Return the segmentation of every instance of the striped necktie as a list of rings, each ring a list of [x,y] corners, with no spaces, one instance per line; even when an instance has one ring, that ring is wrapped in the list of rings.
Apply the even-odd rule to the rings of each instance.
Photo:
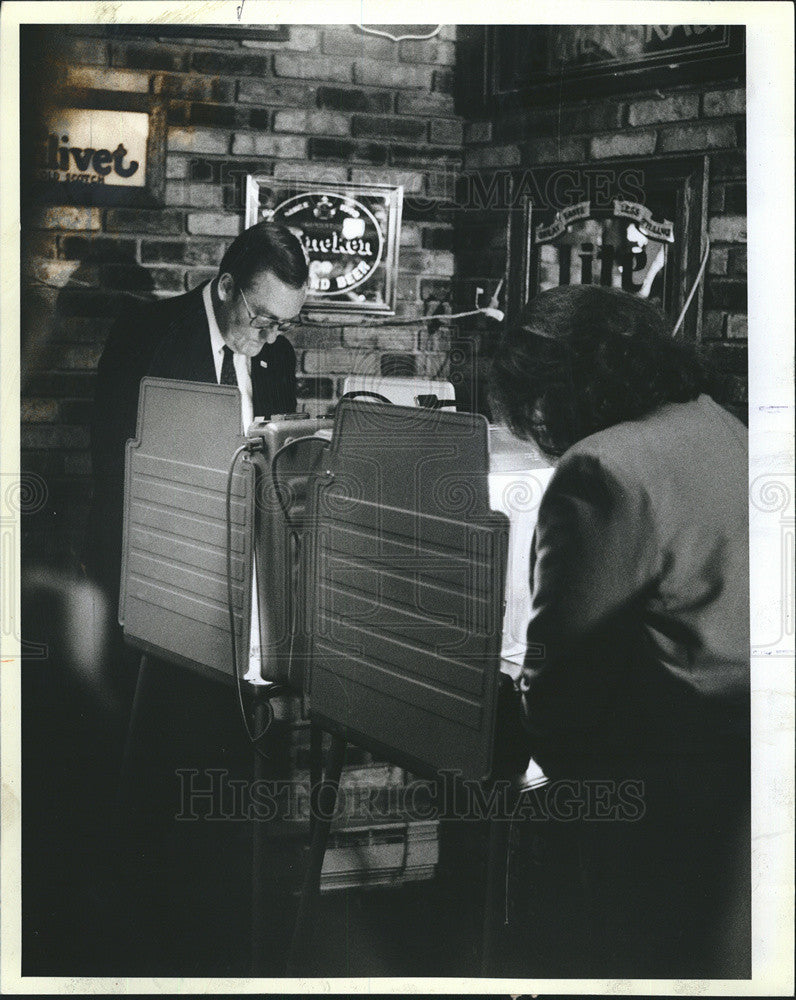
[[[220,377],[220,385],[228,385],[237,386],[238,382],[235,370],[232,350],[226,345],[223,346],[223,359]]]

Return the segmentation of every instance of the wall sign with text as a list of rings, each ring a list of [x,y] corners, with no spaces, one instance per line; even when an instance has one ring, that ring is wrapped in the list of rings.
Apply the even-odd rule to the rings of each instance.
[[[519,320],[530,300],[541,291],[562,285],[591,284],[617,288],[657,303],[674,324],[697,277],[707,233],[706,160],[698,156],[605,163],[602,184],[568,189],[555,204],[543,196],[551,180],[562,175],[555,167],[538,173],[538,193],[520,193],[517,199],[522,209],[509,235],[507,314],[511,323]],[[683,324],[683,338],[697,341],[701,332],[703,292],[701,283]]]
[[[745,76],[745,28],[741,25],[574,24],[570,25],[496,25],[470,30],[471,73],[480,61],[485,103],[502,107],[520,106],[529,97],[544,101],[587,98],[600,94],[629,92],[678,84]]]
[[[66,109],[53,113],[47,124],[47,135],[39,163],[39,180],[131,187],[146,187],[147,143],[149,128],[149,116],[143,112],[119,112],[84,109]]]
[[[32,161],[34,188],[40,200],[53,202],[98,205],[162,205],[164,130],[161,109],[154,105],[134,110],[113,110],[108,108],[52,107],[42,119]]]
[[[403,188],[375,184],[369,185],[306,183],[281,186],[271,178],[251,175],[247,178],[246,228],[261,221],[280,222],[293,230],[301,241],[309,260],[310,286],[307,305],[319,310],[392,314],[394,310]]]

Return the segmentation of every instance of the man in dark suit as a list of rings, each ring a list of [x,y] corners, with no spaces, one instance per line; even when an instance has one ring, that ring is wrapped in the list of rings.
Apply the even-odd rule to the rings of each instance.
[[[238,937],[248,908],[239,904],[245,889],[233,890],[228,873],[243,874],[250,847],[246,830],[235,824],[180,823],[174,818],[180,808],[178,770],[219,767],[250,781],[251,754],[242,733],[235,691],[154,656],[138,661],[138,654],[124,646],[116,628],[108,654],[116,684],[127,687],[127,700],[135,693],[118,788],[122,838],[116,842],[115,874],[104,906],[120,940],[126,941],[125,967],[145,971],[162,958],[162,942],[172,937],[172,928],[194,922],[189,947],[176,948],[169,961],[192,961],[218,945],[211,916],[227,905],[225,921]],[[296,353],[284,335],[304,304],[308,274],[307,259],[300,242],[287,227],[262,222],[244,231],[229,247],[213,280],[184,295],[139,307],[115,322],[99,364],[92,427],[92,454],[95,490],[93,514],[87,538],[86,571],[105,593],[110,621],[118,601],[122,545],[125,443],[135,435],[141,378],[148,376],[239,386],[243,429],[256,418],[296,411]],[[126,724],[121,718],[112,751],[120,755]],[[133,931],[142,926],[150,930],[135,943]]]
[[[125,442],[135,436],[140,382],[147,375],[191,381],[239,385],[241,393],[242,422],[245,428],[253,418],[296,412],[295,352],[284,334],[304,304],[308,271],[306,255],[297,237],[287,227],[261,222],[240,234],[224,254],[217,278],[184,295],[144,306],[121,317],[112,329],[99,364],[91,432],[94,481],[94,503],[87,541],[86,566],[88,574],[104,588],[111,602],[117,600],[121,560]]]

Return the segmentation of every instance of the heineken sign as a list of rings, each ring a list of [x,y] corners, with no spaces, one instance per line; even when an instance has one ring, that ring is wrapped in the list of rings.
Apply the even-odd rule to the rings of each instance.
[[[368,207],[352,196],[329,192],[319,192],[293,196],[275,208],[272,218],[300,229],[302,242],[310,261],[310,292],[320,296],[329,296],[357,288],[369,279],[381,260],[384,246],[384,234],[381,226]]]
[[[300,239],[308,258],[310,275],[308,304],[325,310],[381,312],[393,312],[398,234],[400,219],[401,189],[382,185],[369,186],[304,184],[301,189],[276,189],[272,178],[248,177],[246,226],[265,220],[279,222],[289,227]]]

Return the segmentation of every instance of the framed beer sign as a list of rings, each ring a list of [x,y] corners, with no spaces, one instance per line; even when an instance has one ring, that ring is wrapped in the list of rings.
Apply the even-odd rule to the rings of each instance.
[[[386,185],[327,184],[311,182],[281,184],[272,178],[249,175],[247,179],[245,224],[247,228],[261,221],[280,222],[294,231],[302,243],[309,261],[310,283],[307,306],[320,311],[393,315],[394,310],[403,188]]]
[[[533,187],[527,186],[515,196],[522,209],[510,234],[508,314],[511,321],[521,316],[527,303],[539,292],[562,285],[595,284],[621,289],[654,302],[675,322],[696,280],[707,236],[706,157],[602,161],[599,183],[580,182],[576,172],[563,169],[536,172]],[[703,290],[701,283],[683,323],[683,337],[696,341],[701,337]],[[559,201],[552,203],[557,183]]]

